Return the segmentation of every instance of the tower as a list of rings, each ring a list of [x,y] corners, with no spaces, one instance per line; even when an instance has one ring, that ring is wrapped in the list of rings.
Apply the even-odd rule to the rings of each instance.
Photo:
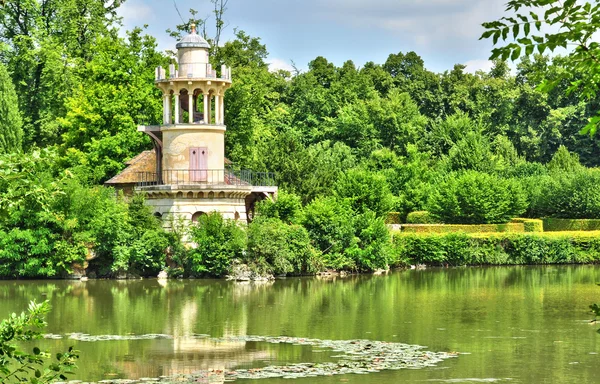
[[[194,24],[190,33],[176,44],[178,65],[171,64],[167,72],[162,66],[155,69],[155,84],[162,91],[163,105],[163,121],[161,126],[139,126],[138,130],[152,137],[156,160],[154,172],[137,172],[136,192],[145,194],[147,203],[166,224],[169,218],[196,221],[200,215],[215,211],[221,213],[225,218],[244,221],[250,218],[254,203],[262,198],[273,198],[277,191],[272,173],[258,173],[237,169],[232,164],[226,164],[225,153],[225,107],[224,96],[227,89],[231,87],[231,69],[223,64],[218,72],[210,63],[209,43],[197,33]]]

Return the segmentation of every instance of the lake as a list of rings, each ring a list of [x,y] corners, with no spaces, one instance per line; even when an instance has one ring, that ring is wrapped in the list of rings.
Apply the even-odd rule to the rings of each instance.
[[[155,378],[212,369],[229,371],[299,363],[323,363],[336,361],[338,353],[318,345],[298,345],[249,340],[248,336],[282,336],[328,340],[362,339],[419,345],[432,352],[460,352],[457,356],[421,369],[390,370],[361,375],[353,374],[297,379],[299,383],[467,383],[490,382],[530,383],[599,383],[600,334],[595,333],[598,326],[588,324],[593,317],[587,306],[600,300],[600,266],[547,266],[437,269],[402,271],[380,276],[353,276],[341,278],[288,278],[265,284],[250,284],[211,280],[71,281],[0,281],[0,316],[24,310],[30,300],[50,300],[52,307],[46,332],[63,338],[44,340],[38,344],[55,351],[73,346],[82,353],[75,379],[90,381],[123,378]],[[295,382],[282,378],[263,380],[270,384]],[[257,382],[241,378],[238,383]]]

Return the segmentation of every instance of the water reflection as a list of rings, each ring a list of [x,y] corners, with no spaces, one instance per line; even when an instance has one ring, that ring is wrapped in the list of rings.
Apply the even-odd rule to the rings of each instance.
[[[587,311],[588,304],[598,301],[600,290],[595,284],[600,278],[600,268],[593,266],[550,266],[535,267],[433,269],[395,273],[387,276],[353,276],[334,280],[296,278],[277,281],[268,285],[254,285],[220,281],[169,281],[165,284],[156,280],[67,282],[63,281],[0,281],[0,314],[23,311],[30,299],[49,300],[54,308],[48,317],[50,333],[62,334],[78,332],[94,335],[165,334],[173,336],[173,340],[129,340],[106,343],[85,343],[67,339],[43,341],[48,348],[65,348],[72,344],[83,352],[78,379],[93,380],[108,378],[154,377],[202,369],[252,368],[272,364],[330,360],[330,355],[305,347],[240,343],[218,347],[206,341],[190,338],[194,334],[205,334],[215,337],[246,335],[292,336],[339,340],[364,338],[423,345],[434,351],[458,351],[472,353],[443,364],[443,370],[403,371],[346,379],[358,383],[382,383],[390,380],[412,382],[458,378],[512,378],[517,382],[594,382],[596,353],[600,353],[594,328],[585,323],[591,316]],[[320,378],[314,382],[327,383],[330,379]]]

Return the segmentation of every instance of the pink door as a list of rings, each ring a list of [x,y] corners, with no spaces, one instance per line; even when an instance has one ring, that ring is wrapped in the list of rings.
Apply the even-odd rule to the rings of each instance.
[[[207,181],[207,165],[208,149],[205,147],[200,147],[196,148],[190,148],[190,164],[189,168],[190,172],[190,181],[195,182],[203,182]]]

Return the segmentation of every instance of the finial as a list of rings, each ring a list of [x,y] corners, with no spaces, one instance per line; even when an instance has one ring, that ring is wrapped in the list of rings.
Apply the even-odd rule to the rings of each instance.
[[[193,23],[191,25],[191,32],[192,34],[196,34],[196,25],[197,24]]]

